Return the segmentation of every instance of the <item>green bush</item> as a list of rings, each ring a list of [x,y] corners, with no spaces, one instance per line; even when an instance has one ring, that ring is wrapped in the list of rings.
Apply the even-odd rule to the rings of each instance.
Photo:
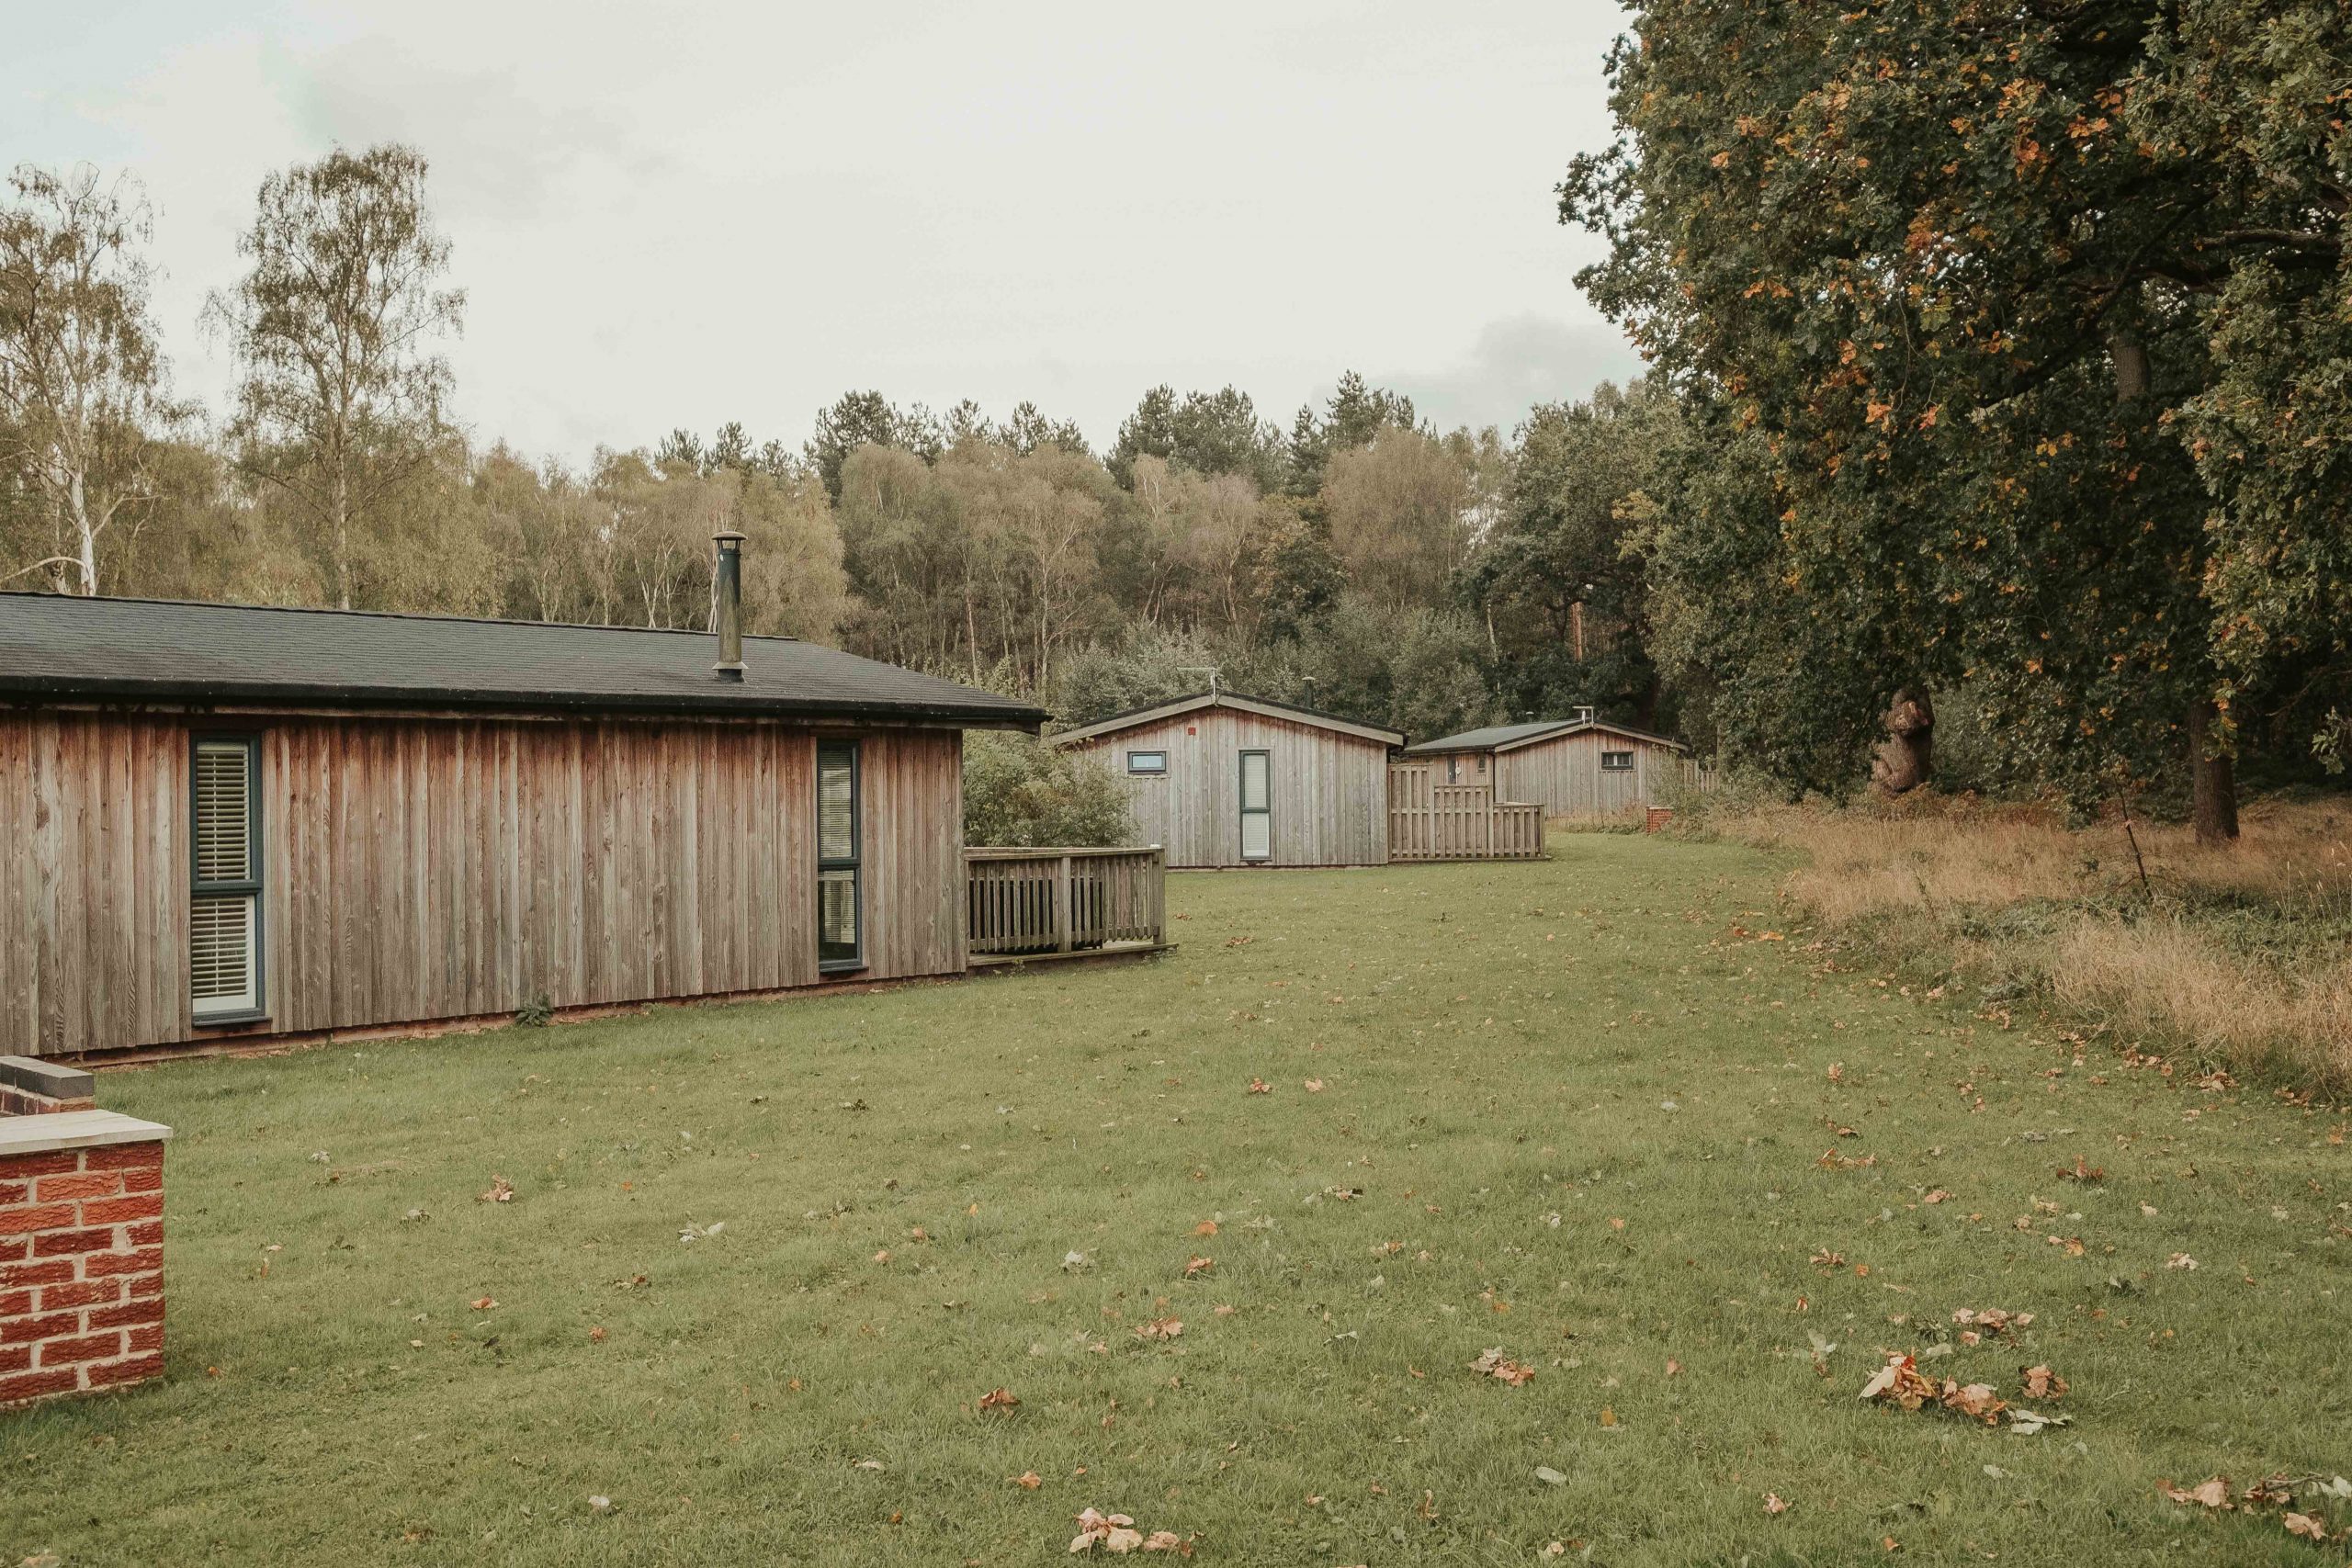
[[[1110,847],[1134,842],[1127,795],[1118,779],[1100,762],[1055,749],[1023,735],[976,732],[966,736],[964,764],[964,824],[967,846]]]

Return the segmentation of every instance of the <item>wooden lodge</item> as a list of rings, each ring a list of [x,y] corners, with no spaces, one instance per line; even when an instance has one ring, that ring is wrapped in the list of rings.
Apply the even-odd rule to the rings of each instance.
[[[541,1005],[560,1010],[962,973],[973,897],[961,839],[961,731],[980,727],[1035,731],[1046,716],[1030,705],[788,638],[732,638],[731,543],[722,536],[720,635],[327,611],[0,594],[0,1053],[51,1057],[505,1018]],[[1145,851],[1142,871],[1122,871],[1115,911],[1093,890],[1065,899],[1058,940],[1049,907],[1029,907],[1039,930],[988,932],[1001,952],[1117,944],[1158,920],[1157,863]]]
[[[1680,741],[1593,717],[1589,709],[1580,709],[1576,717],[1486,728],[1418,743],[1406,749],[1405,757],[1429,765],[1437,783],[1451,785],[1485,785],[1501,797],[1536,804],[1547,818],[1600,817],[1633,813],[1660,802],[1669,786],[1703,787],[1707,781]]]
[[[1402,733],[1329,713],[1215,689],[1122,714],[1053,736],[1054,744],[1091,756],[1111,769],[1125,786],[1140,838],[1164,846],[1170,867],[1363,866],[1407,861],[1537,857],[1543,847],[1541,809],[1498,799],[1492,784],[1440,780],[1425,763],[1394,759],[1407,739]]]
[[[1170,867],[1380,865],[1387,861],[1386,770],[1390,752],[1406,739],[1400,733],[1317,711],[1227,691],[1212,691],[1159,704],[1057,734],[1052,743],[1098,758],[1125,784],[1139,839],[1163,846]]]

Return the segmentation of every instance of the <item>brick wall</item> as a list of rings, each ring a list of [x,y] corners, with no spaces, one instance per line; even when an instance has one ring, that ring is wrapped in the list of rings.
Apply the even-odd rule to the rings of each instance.
[[[120,1387],[163,1373],[164,1308],[163,1269],[164,1142],[170,1129],[103,1111],[83,1111],[0,1120],[0,1407],[58,1395]]]
[[[0,1117],[95,1109],[94,1080],[89,1073],[37,1059],[17,1056],[0,1056]]]

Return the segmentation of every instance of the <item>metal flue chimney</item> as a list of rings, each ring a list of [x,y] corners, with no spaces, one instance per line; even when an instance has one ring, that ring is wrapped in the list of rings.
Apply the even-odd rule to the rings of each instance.
[[[745,679],[741,627],[741,547],[746,536],[729,529],[716,534],[717,555],[714,577],[714,621],[720,653],[713,671],[719,681],[740,682]]]

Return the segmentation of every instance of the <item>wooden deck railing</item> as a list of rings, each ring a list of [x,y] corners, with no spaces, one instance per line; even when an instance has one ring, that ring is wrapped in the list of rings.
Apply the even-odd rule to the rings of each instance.
[[[1430,763],[1399,763],[1389,768],[1389,858],[1392,862],[1469,859],[1532,859],[1542,855],[1544,840],[1544,813],[1540,804],[1495,801],[1491,785],[1438,783]]]
[[[1702,795],[1713,792],[1717,783],[1717,775],[1714,770],[1707,768],[1696,761],[1685,758],[1678,758],[1673,761],[1674,777],[1681,788],[1690,793]]]
[[[1159,845],[1144,848],[969,848],[966,851],[968,953],[977,960],[1165,944],[1165,852]]]

